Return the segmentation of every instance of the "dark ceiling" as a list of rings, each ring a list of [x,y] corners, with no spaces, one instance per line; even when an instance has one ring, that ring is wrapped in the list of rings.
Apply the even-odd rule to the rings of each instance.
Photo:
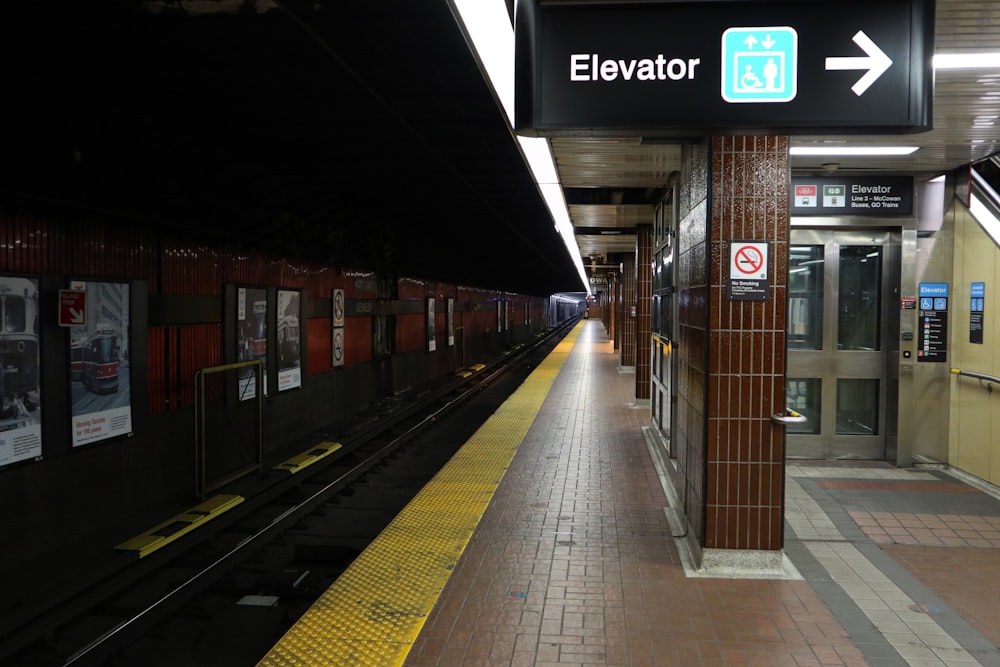
[[[138,2],[133,0],[35,0],[5,4],[0,11],[0,113],[3,117],[0,197],[41,201],[107,215],[109,219],[168,227],[171,233],[247,248],[273,249],[291,257],[540,296],[582,289],[573,261],[558,236],[510,132],[445,0],[316,1],[208,0]]]

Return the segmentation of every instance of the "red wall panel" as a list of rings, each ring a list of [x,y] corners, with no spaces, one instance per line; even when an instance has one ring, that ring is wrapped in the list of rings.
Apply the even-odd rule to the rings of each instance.
[[[372,346],[373,326],[371,317],[355,317],[346,319],[345,326],[345,366],[367,363],[372,360]]]
[[[331,318],[314,318],[307,321],[307,371],[309,376],[332,371],[332,337]]]
[[[194,384],[195,372],[201,369],[222,364],[222,325],[212,323],[174,327],[180,332],[178,348],[180,376],[177,380],[180,387],[181,407],[194,405]]]
[[[166,335],[167,327],[151,327],[148,331],[148,360],[150,413],[154,415],[162,413],[167,409],[168,393],[167,383],[169,378],[168,374],[166,348]]]

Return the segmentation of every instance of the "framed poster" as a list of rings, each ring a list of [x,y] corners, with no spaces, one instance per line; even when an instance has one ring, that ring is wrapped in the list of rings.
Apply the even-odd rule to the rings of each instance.
[[[301,334],[300,322],[301,318],[301,295],[300,291],[278,290],[277,295],[277,342],[278,364],[278,392],[301,387],[301,350],[300,346]]]
[[[41,366],[39,338],[39,292],[37,279],[11,276],[0,276],[0,322],[4,323],[0,337],[0,466],[40,457],[42,453],[40,410],[41,396],[39,370]]]
[[[237,289],[237,361],[259,360],[263,363],[262,374],[262,385],[267,396],[267,354],[268,326],[266,288],[244,288]],[[253,368],[247,368],[240,371],[238,386],[240,401],[256,398],[256,387]]]
[[[434,297],[427,297],[426,302],[426,324],[427,346],[427,351],[432,352],[436,350],[436,322],[435,301]]]
[[[447,340],[447,346],[450,347],[454,346],[455,342],[455,333],[454,320],[455,302],[455,298],[448,298],[446,301],[446,318]]]
[[[83,286],[86,293],[86,310],[85,325],[69,327],[72,443],[75,447],[131,433],[132,429],[129,347],[130,287],[127,283],[105,282],[85,282]]]

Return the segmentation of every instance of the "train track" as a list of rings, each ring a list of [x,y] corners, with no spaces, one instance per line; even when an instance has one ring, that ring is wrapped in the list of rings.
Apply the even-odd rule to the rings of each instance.
[[[0,664],[21,667],[129,667],[138,666],[233,667],[254,665],[329,586],[562,339],[572,322],[547,332],[466,379],[458,380],[405,402],[337,438],[342,447],[319,463],[296,475],[273,470],[243,491],[244,502],[187,536],[140,560],[132,554],[113,552],[104,565],[77,582],[64,596],[17,626],[4,628],[8,635],[0,641]]]

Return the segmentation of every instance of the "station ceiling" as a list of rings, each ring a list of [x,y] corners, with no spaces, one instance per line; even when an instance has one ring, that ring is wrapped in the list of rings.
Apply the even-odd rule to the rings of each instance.
[[[381,0],[377,2],[318,0],[38,0],[4,4],[0,10],[0,176],[0,198],[11,206],[41,204],[68,216],[162,227],[193,240],[277,251],[289,257],[536,295],[581,290],[580,279],[447,0]],[[653,205],[680,160],[680,146],[626,138],[555,138],[552,146],[585,266],[614,261],[615,254],[635,251],[634,226],[652,222]],[[843,171],[937,174],[997,153],[1000,72],[945,71],[937,73],[933,131],[904,138],[921,149],[913,156],[888,160],[792,159],[794,172],[822,172],[833,161]],[[938,52],[1000,51],[1000,5],[986,0],[937,0],[936,39]],[[792,146],[843,138],[796,136]],[[866,143],[899,144],[900,137],[865,137]]]

